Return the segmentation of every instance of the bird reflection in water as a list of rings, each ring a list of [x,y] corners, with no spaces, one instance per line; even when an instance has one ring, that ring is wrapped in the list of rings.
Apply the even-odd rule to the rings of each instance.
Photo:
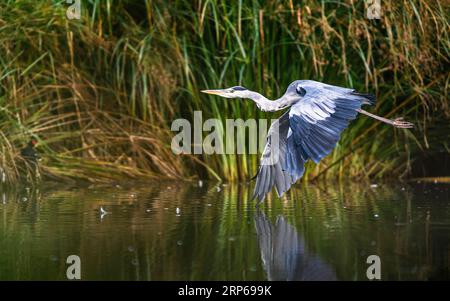
[[[327,264],[323,260],[306,249],[305,242],[293,226],[289,224],[283,216],[278,216],[274,224],[270,221],[262,211],[258,210],[255,215],[255,224],[263,267],[267,275],[268,280],[273,281],[330,281],[337,280],[335,272],[332,267]]]

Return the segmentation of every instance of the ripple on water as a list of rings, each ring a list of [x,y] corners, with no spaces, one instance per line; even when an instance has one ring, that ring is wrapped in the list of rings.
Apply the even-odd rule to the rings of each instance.
[[[252,189],[247,185],[215,185],[205,181],[200,188],[197,184],[163,183],[132,188],[120,187],[60,190],[42,190],[36,195],[32,189],[16,193],[3,193],[0,200],[7,200],[0,208],[0,240],[2,261],[15,268],[6,274],[0,274],[1,279],[57,279],[65,266],[63,261],[68,254],[82,254],[86,267],[83,276],[86,280],[99,279],[130,280],[137,271],[145,271],[155,280],[166,280],[176,274],[178,279],[201,280],[218,279],[243,280],[244,274],[247,280],[277,279],[290,265],[292,277],[302,277],[299,263],[306,260],[345,280],[357,279],[365,280],[365,259],[375,252],[393,265],[386,265],[386,274],[393,279],[423,280],[436,274],[447,257],[450,238],[450,213],[449,190],[438,185],[428,188],[414,186],[379,184],[376,188],[352,184],[341,186],[328,185],[321,187],[304,184],[288,193],[287,197],[280,200],[272,196],[256,210],[254,201],[248,201]],[[29,265],[43,258],[54,263],[38,273]],[[101,218],[99,207],[109,212]],[[16,260],[18,249],[25,260]],[[413,267],[424,272],[412,274]],[[297,254],[309,254],[301,258]]]

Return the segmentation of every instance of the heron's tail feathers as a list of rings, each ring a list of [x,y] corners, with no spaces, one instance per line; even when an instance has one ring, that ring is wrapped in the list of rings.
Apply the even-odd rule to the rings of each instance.
[[[366,103],[371,105],[375,105],[376,101],[376,96],[372,94],[367,93],[369,94],[362,93],[354,92],[351,94],[356,95],[362,97],[367,101]]]

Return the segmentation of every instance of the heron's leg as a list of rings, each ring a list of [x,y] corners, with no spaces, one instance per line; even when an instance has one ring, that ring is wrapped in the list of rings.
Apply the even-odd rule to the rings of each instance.
[[[360,109],[357,109],[358,112],[373,118],[380,121],[388,124],[393,126],[397,128],[413,128],[414,126],[412,123],[405,121],[404,122],[402,117],[392,120],[382,117],[376,115],[368,112],[364,110]]]

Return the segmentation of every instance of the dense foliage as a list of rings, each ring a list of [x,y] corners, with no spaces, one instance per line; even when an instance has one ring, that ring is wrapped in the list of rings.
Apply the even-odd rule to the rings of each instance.
[[[364,1],[232,1],[210,0],[180,1],[122,1],[98,0],[82,1],[81,20],[66,19],[66,1],[41,1],[19,0],[0,2],[0,165],[9,183],[17,181],[21,172],[20,150],[32,135],[40,141],[38,150],[42,153],[41,172],[46,177],[100,181],[129,177],[154,177],[161,175],[172,178],[215,177],[226,179],[249,178],[255,171],[259,158],[255,155],[174,155],[170,148],[172,120],[180,117],[192,119],[193,110],[202,110],[204,118],[228,118],[273,117],[258,111],[252,102],[228,102],[201,94],[200,89],[226,87],[240,84],[274,98],[282,94],[289,83],[296,79],[313,79],[377,94],[377,106],[368,110],[387,117],[402,116],[416,124],[415,130],[395,130],[364,117],[357,118],[345,132],[334,152],[318,165],[309,163],[306,180],[319,176],[362,178],[406,175],[419,152],[448,151],[450,110],[448,97],[449,75],[449,6],[447,1],[425,0],[382,1],[381,20],[367,20]]]

